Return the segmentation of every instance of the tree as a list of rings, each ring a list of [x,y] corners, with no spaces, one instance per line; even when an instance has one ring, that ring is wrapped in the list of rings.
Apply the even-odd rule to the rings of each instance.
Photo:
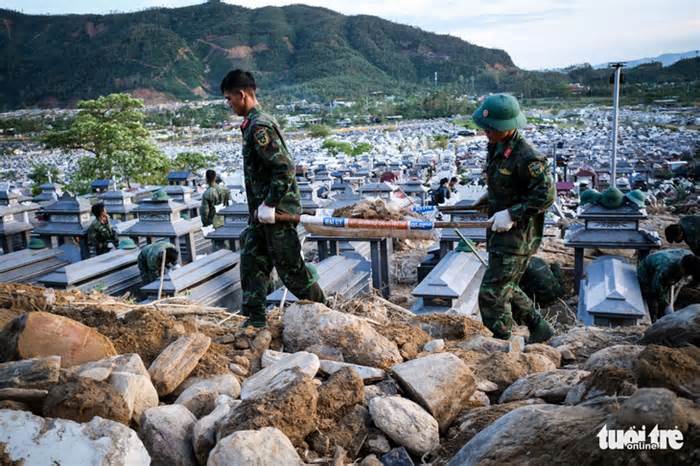
[[[78,193],[87,192],[92,180],[117,178],[124,181],[130,186],[131,181],[146,184],[162,184],[170,167],[168,158],[151,142],[148,131],[144,126],[143,102],[126,94],[112,94],[93,100],[82,101],[78,103],[79,112],[67,130],[50,131],[42,140],[50,148],[59,148],[65,151],[84,150],[90,154],[79,160],[77,170],[72,174],[71,187]]]
[[[307,130],[309,135],[314,138],[319,138],[328,137],[331,133],[331,129],[324,125],[310,125]]]
[[[215,163],[217,159],[214,155],[201,153],[202,152],[182,152],[177,154],[172,163],[172,168],[178,170],[197,172],[204,169],[209,168]]]
[[[27,177],[34,182],[32,189],[32,195],[37,196],[41,191],[40,186],[51,181],[54,182],[58,181],[59,175],[59,171],[57,167],[49,165],[45,163],[41,163],[32,165],[32,171]]]
[[[348,155],[351,155],[353,151],[353,147],[350,143],[346,142],[341,142],[330,139],[326,139],[322,145],[322,148],[327,150],[331,155],[336,155],[342,152]]]
[[[353,146],[352,150],[351,155],[356,156],[360,155],[367,152],[371,151],[373,147],[370,143],[365,142],[361,142]]]

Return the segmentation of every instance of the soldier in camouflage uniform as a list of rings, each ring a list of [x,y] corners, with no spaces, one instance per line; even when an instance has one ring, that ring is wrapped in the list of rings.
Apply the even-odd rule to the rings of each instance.
[[[95,218],[88,229],[87,234],[88,246],[95,246],[96,255],[100,255],[109,252],[109,242],[113,243],[114,247],[117,248],[119,240],[116,233],[112,227],[104,205],[103,203],[98,203],[92,206],[92,212]]]
[[[249,224],[241,236],[241,281],[243,293],[242,313],[249,318],[244,325],[266,327],[265,306],[270,284],[270,275],[274,266],[283,283],[296,297],[323,303],[325,299],[323,292],[312,272],[307,268],[301,255],[301,247],[295,224],[287,223],[275,223],[276,210],[290,214],[301,214],[300,194],[296,183],[294,163],[275,120],[269,115],[260,110],[255,93],[256,87],[252,73],[236,70],[229,73],[221,82],[221,90],[229,105],[236,114],[246,117],[241,126],[243,142],[244,173],[249,214]]]
[[[138,266],[142,280],[143,286],[160,279],[160,273],[163,257],[165,253],[165,267],[168,268],[176,264],[178,257],[178,251],[175,245],[167,241],[158,241],[144,247],[140,252],[137,259]]]
[[[685,241],[691,250],[696,255],[700,255],[700,215],[694,215],[692,216],[685,216],[681,218],[678,224],[672,224],[665,229],[665,235],[667,240],[671,243],[678,243]]]
[[[481,201],[487,203],[491,226],[487,233],[487,247],[489,254],[489,264],[482,282],[479,294],[479,304],[483,322],[498,338],[509,339],[514,321],[526,324],[530,331],[530,342],[546,341],[553,333],[551,326],[543,319],[528,296],[520,289],[519,284],[531,257],[539,247],[542,238],[545,212],[553,203],[555,194],[554,183],[548,169],[547,160],[528,143],[516,129],[526,124],[525,116],[520,110],[517,100],[508,94],[490,95],[473,114],[473,121],[484,130],[489,141],[487,148],[486,175],[488,187],[487,197]]]
[[[215,229],[223,226],[223,219],[216,212],[216,206],[220,205],[227,206],[230,202],[230,191],[226,188],[217,184],[217,178],[215,170],[206,170],[206,179],[208,186],[202,196],[202,201],[200,211],[200,215],[203,226],[213,225]]]
[[[692,252],[686,249],[666,249],[649,255],[640,262],[637,269],[637,274],[643,296],[648,306],[652,322],[669,313],[673,312],[673,304],[671,300],[671,287],[690,275],[696,281],[700,280],[700,257],[695,256]]]

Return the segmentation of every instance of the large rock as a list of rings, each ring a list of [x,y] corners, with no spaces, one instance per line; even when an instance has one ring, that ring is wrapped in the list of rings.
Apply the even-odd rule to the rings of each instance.
[[[439,449],[433,454],[431,458],[435,464],[444,464],[451,458],[468,442],[478,433],[490,425],[502,416],[509,412],[521,407],[545,403],[537,398],[519,401],[466,410],[457,418],[454,427],[450,428],[446,441],[441,444]]]
[[[274,427],[280,430],[296,445],[300,445],[306,437],[317,428],[317,419],[316,414],[318,398],[318,392],[312,378],[296,367],[279,373],[269,381],[270,390],[260,393],[254,397],[245,399],[230,415],[220,422],[217,428],[217,438],[221,439],[236,431],[243,430],[254,430],[264,427]]]
[[[641,341],[644,344],[657,344],[674,347],[685,346],[689,344],[700,346],[700,304],[694,304],[675,312],[665,316],[658,320],[651,326],[647,329]]]
[[[0,389],[5,388],[16,388],[43,389],[47,388],[58,381],[61,361],[59,356],[49,356],[41,358],[35,358],[18,361],[9,362],[0,364]]]
[[[185,389],[176,400],[175,403],[181,404],[187,408],[198,418],[210,413],[215,408],[217,399],[219,395],[225,395],[235,399],[240,395],[241,388],[237,378],[232,374],[224,374],[197,382]]]
[[[283,317],[283,323],[284,327],[283,336],[285,347],[292,351],[298,351],[315,344],[324,344],[336,347],[343,352],[344,361],[356,364],[387,369],[393,365],[402,361],[397,345],[376,331],[367,321],[353,315],[332,310],[321,304],[316,303],[304,304],[295,303],[287,309]]]
[[[196,366],[199,361],[209,348],[211,340],[208,336],[198,333],[182,336],[166,347],[152,363],[148,371],[159,396],[164,396],[171,393],[183,382]]]
[[[421,455],[433,450],[439,446],[439,430],[438,421],[417,404],[404,398],[395,396],[393,397],[376,397],[370,401],[369,410],[375,425],[395,442],[405,447],[414,454]]]
[[[652,387],[667,388],[685,397],[693,399],[700,398],[700,352],[700,348],[692,346],[677,348],[655,345],[649,345],[640,354],[637,362],[636,373],[639,387]]]
[[[527,344],[524,349],[524,353],[531,353],[540,354],[546,357],[552,361],[557,368],[561,366],[561,361],[562,357],[560,352],[556,349],[548,344],[540,343],[534,343],[530,344]]]
[[[175,404],[161,406],[147,409],[142,416],[141,422],[140,435],[152,459],[152,466],[190,466],[197,465],[192,443],[193,428],[197,418],[183,405]]]
[[[381,369],[342,362],[327,360],[320,360],[320,370],[327,375],[331,375],[341,370],[348,368],[353,369],[362,379],[366,384],[383,380],[386,375],[385,371],[381,370]]]
[[[626,370],[633,370],[638,356],[645,347],[638,345],[614,345],[610,347],[602,349],[592,354],[582,367],[584,370],[591,371],[605,367],[614,367]]]
[[[412,399],[416,401],[429,411],[438,422],[441,429],[447,428],[452,421],[467,404],[469,399],[476,389],[475,381],[472,373],[464,362],[452,353],[437,353],[397,365],[392,368],[393,374]]]
[[[552,360],[542,354],[532,353],[511,352],[507,353],[496,352],[477,359],[474,363],[468,364],[476,376],[477,380],[487,380],[496,384],[501,392],[518,379],[532,373],[552,371],[556,369],[556,367]]]
[[[499,403],[504,403],[533,398],[538,398],[553,403],[559,403],[564,401],[570,389],[582,379],[590,373],[586,371],[562,369],[558,369],[553,371],[540,373],[531,374],[517,380],[504,391],[499,399]]]
[[[583,378],[575,385],[570,390],[567,394],[565,400],[565,404],[577,404],[600,397],[615,396],[629,396],[637,390],[636,379],[632,371],[627,370],[614,367],[607,366],[595,370]]]
[[[320,454],[331,454],[339,447],[347,451],[351,457],[355,457],[359,452],[370,431],[371,419],[369,412],[364,406],[358,405],[353,405],[349,411],[345,410],[343,415],[336,419],[333,424],[326,424],[322,431],[320,427],[305,439],[313,449]],[[323,418],[320,423],[324,421]]]
[[[510,341],[481,335],[475,335],[461,342],[457,346],[462,349],[489,353],[496,352],[510,352]]]
[[[604,327],[577,327],[573,328],[564,334],[553,338],[549,341],[550,346],[560,349],[565,349],[573,355],[576,362],[582,363],[588,359],[592,354],[601,349],[615,345],[626,344],[637,344],[641,338],[644,331],[645,327],[641,326],[630,326],[605,328]]]
[[[266,427],[259,430],[246,430],[238,431],[220,440],[212,451],[207,462],[207,466],[226,466],[271,465],[300,466],[304,464],[289,439],[280,430],[270,427]]]
[[[216,443],[216,427],[218,423],[230,414],[231,410],[240,404],[241,400],[235,400],[225,395],[220,395],[216,401],[216,406],[212,412],[198,420],[195,424],[193,430],[193,446],[196,458],[200,465],[205,465],[210,452],[214,447]]]
[[[110,419],[128,425],[131,418],[131,413],[123,397],[108,382],[98,381],[87,378],[76,377],[76,378],[56,384],[49,389],[48,395],[44,402],[42,414],[46,417],[54,417],[72,420],[78,422],[88,422],[95,416]]]
[[[111,340],[90,327],[69,318],[45,312],[31,312],[20,316],[12,320],[0,333],[0,344],[4,359],[25,359],[52,356],[60,356],[62,367],[68,367],[117,355]]]
[[[528,465],[547,464],[569,464],[561,458],[567,454],[566,447],[576,440],[585,440],[591,448],[597,445],[596,434],[606,417],[606,412],[591,408],[537,404],[518,408],[504,415],[476,435],[464,445],[449,463],[450,466],[476,465],[492,466],[508,464],[518,461]]]
[[[630,426],[646,426],[650,432],[656,425],[661,429],[678,429],[682,431],[686,431],[693,415],[698,416],[694,412],[700,408],[692,407],[692,402],[678,398],[672,391],[662,388],[643,388],[638,390],[624,402],[620,410],[616,415],[616,426],[626,429]],[[700,420],[696,418],[696,423]]]
[[[138,354],[130,353],[72,367],[70,373],[76,376],[107,382],[116,390],[125,401],[129,411],[131,419],[138,424],[143,413],[146,409],[158,406],[159,399],[157,391],[151,382],[150,376]]]
[[[291,355],[283,357],[277,362],[263,369],[244,381],[240,393],[243,400],[256,397],[275,389],[270,382],[279,374],[293,368],[297,368],[312,378],[315,376],[319,368],[319,358],[314,354],[303,352],[299,352]]]
[[[25,466],[68,465],[139,466],[147,466],[151,463],[149,455],[143,444],[134,431],[119,423],[97,417],[86,423],[80,424],[72,421],[59,419],[45,419],[24,411],[0,410],[0,463],[11,462]]]

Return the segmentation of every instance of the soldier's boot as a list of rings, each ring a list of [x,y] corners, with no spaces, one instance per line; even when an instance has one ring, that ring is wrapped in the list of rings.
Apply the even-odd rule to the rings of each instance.
[[[498,320],[492,321],[484,320],[484,325],[492,332],[494,337],[499,339],[506,340],[510,340],[511,336],[512,322],[509,326],[510,319],[499,318]]]
[[[539,312],[533,310],[531,314],[524,320],[530,332],[530,336],[527,343],[539,343],[547,341],[554,335],[554,331],[551,325],[543,318]]]
[[[261,314],[255,312],[248,316],[241,326],[241,328],[246,328],[250,326],[257,328],[267,328],[266,315],[264,309]]]
[[[308,294],[306,298],[312,301],[326,305],[325,295],[323,291],[318,282],[314,282],[308,289]]]

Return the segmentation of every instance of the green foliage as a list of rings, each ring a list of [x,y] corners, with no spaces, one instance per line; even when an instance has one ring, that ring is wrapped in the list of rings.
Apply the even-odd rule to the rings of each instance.
[[[324,138],[330,136],[331,132],[330,128],[324,125],[317,124],[315,125],[310,125],[307,129],[308,135],[314,138]]]
[[[206,154],[199,152],[182,152],[177,154],[172,163],[172,168],[176,170],[187,170],[193,172],[197,172],[204,169],[211,168],[212,165],[216,163],[216,157],[210,154]]]
[[[353,147],[351,143],[337,141],[330,139],[326,139],[323,143],[321,147],[326,150],[332,155],[336,155],[340,153],[344,153],[348,155],[351,155],[353,151]]]
[[[32,190],[32,195],[37,196],[41,191],[40,186],[49,182],[50,178],[52,182],[58,182],[59,178],[59,171],[57,167],[44,163],[40,163],[32,166],[32,170],[28,177],[29,179],[33,181]]]
[[[352,149],[351,155],[356,156],[360,155],[364,153],[369,152],[373,149],[373,147],[370,143],[362,142],[361,143],[355,144]]]
[[[438,135],[434,135],[433,137],[433,141],[432,146],[434,148],[444,149],[443,150],[447,148],[449,139],[448,135],[442,134]]]
[[[147,184],[156,184],[163,183],[169,167],[169,161],[150,140],[148,131],[143,125],[143,102],[124,94],[112,94],[93,100],[82,101],[78,103],[79,112],[68,129],[50,132],[41,138],[48,148],[59,148],[65,151],[78,150],[88,151],[90,155],[80,159],[76,170],[72,177],[70,185],[75,192],[83,193],[88,191],[90,183],[95,179],[109,179],[114,178],[125,181],[128,185],[132,182]]]

